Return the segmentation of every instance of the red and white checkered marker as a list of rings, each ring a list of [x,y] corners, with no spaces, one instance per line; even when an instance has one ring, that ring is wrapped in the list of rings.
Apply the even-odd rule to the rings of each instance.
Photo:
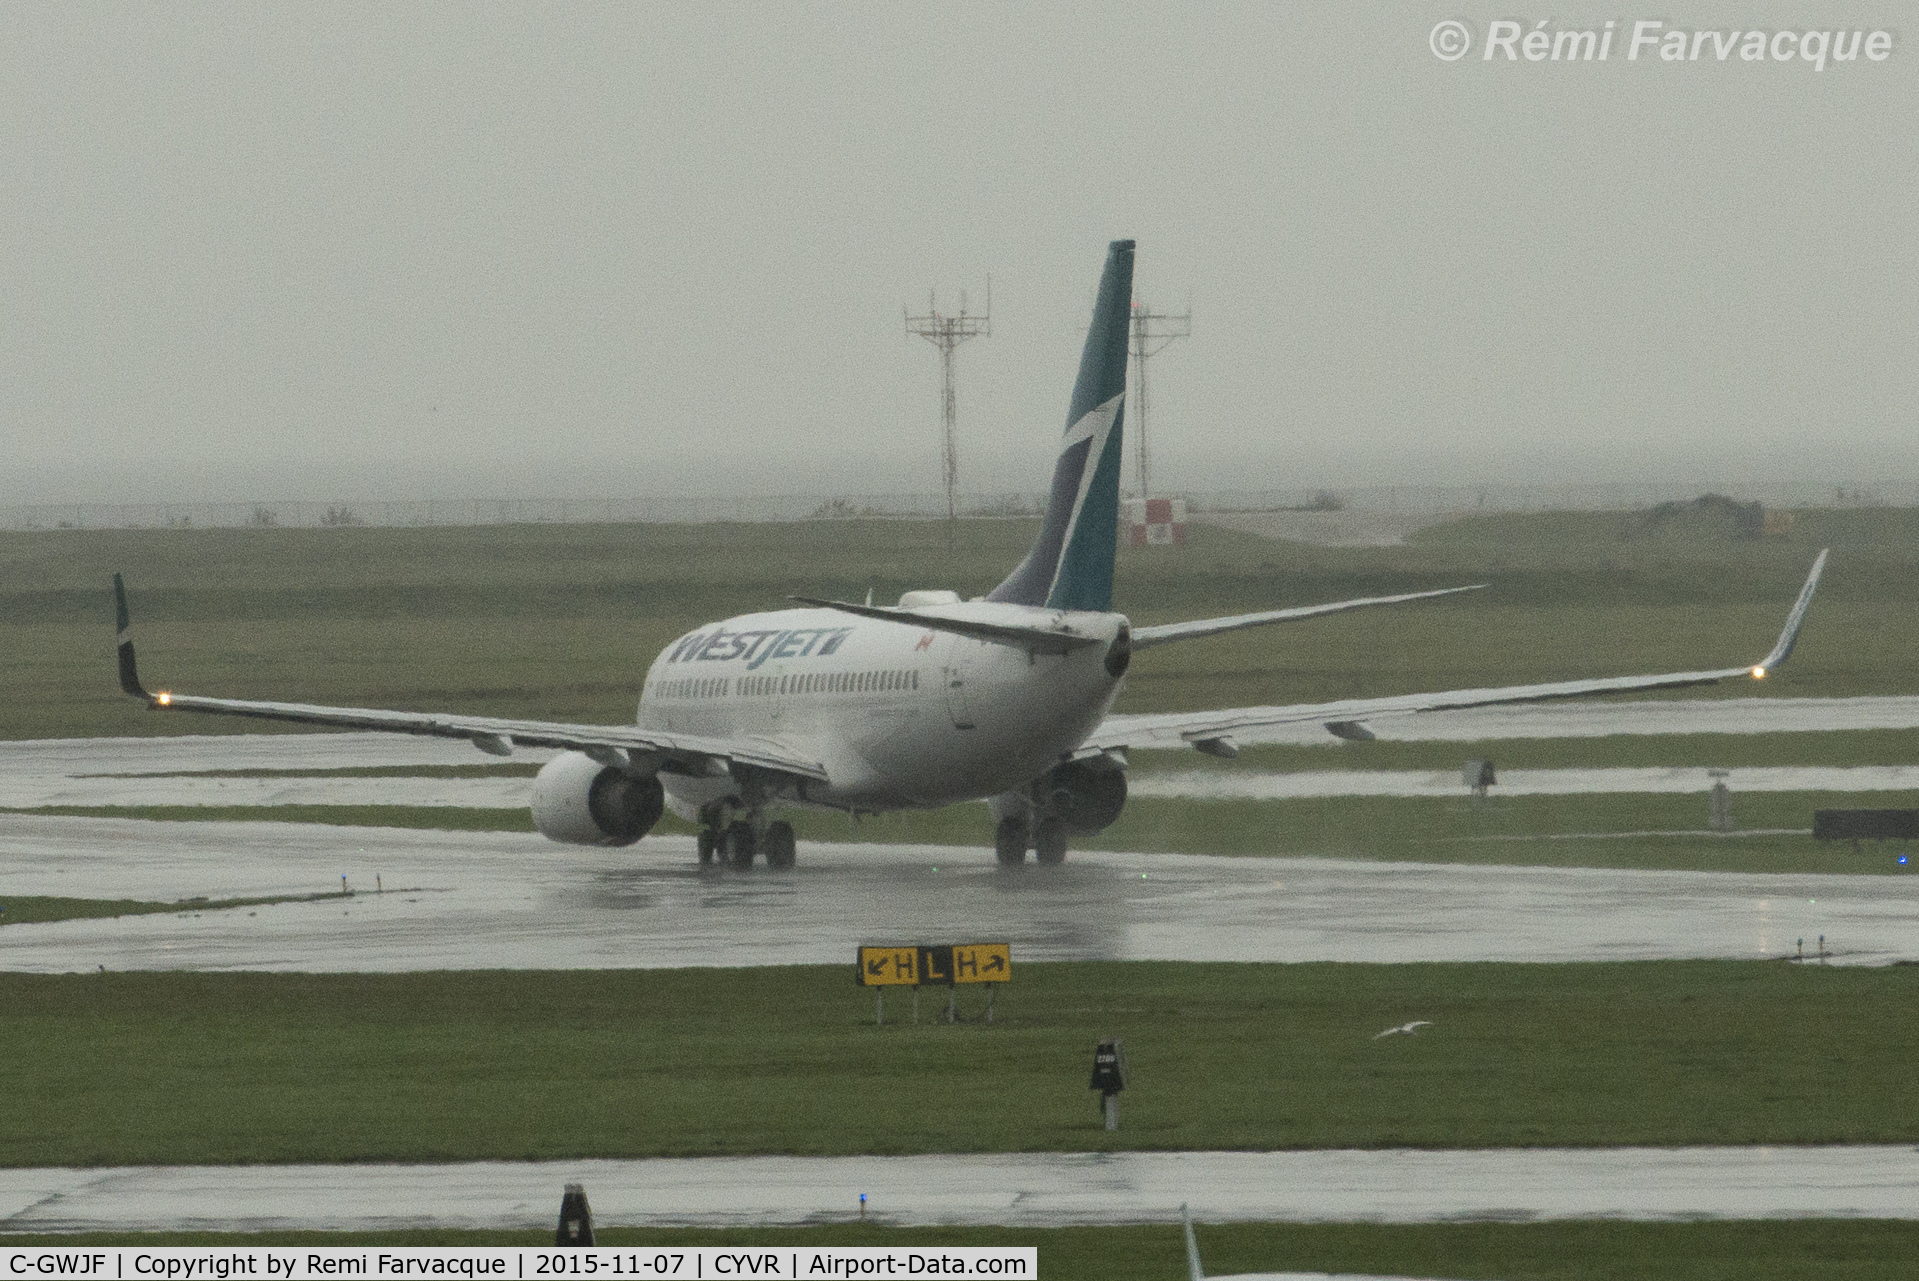
[[[1184,545],[1186,534],[1186,511],[1184,498],[1125,499],[1128,541],[1134,547]]]

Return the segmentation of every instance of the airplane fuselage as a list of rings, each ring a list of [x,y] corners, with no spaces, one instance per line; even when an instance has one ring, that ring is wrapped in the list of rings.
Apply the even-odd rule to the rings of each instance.
[[[1105,717],[1123,681],[1106,662],[1110,644],[1127,625],[1123,616],[974,602],[927,608],[926,615],[1030,626],[1064,623],[1097,642],[1063,654],[1040,653],[902,623],[853,616],[830,609],[796,609],[739,616],[692,631],[665,648],[649,668],[636,719],[642,730],[767,739],[820,760],[833,782],[808,785],[797,799],[831,807],[869,811],[937,806],[1012,790],[1043,773],[1080,744]],[[738,788],[732,778],[661,774],[669,805],[686,818]]]

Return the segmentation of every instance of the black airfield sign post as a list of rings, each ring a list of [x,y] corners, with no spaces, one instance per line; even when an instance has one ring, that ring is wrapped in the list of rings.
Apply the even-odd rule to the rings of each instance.
[[[974,944],[858,947],[855,972],[860,985],[876,989],[876,1024],[883,1023],[884,990],[891,986],[912,986],[915,996],[915,1017],[917,1013],[917,996],[920,985],[946,986],[949,990],[946,1022],[958,1022],[956,995],[958,986],[984,984],[987,990],[986,1022],[992,1022],[997,985],[1011,980],[1010,943],[978,943]]]
[[[1106,1130],[1113,1131],[1119,1128],[1117,1095],[1125,1089],[1127,1069],[1122,1039],[1108,1037],[1097,1045],[1089,1088],[1100,1092],[1102,1113]]]

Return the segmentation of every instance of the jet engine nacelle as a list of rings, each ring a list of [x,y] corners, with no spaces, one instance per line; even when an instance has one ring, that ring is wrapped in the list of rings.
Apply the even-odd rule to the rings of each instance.
[[[655,826],[664,811],[664,791],[656,776],[635,776],[619,768],[607,766],[580,752],[566,752],[543,765],[534,782],[531,813],[537,829],[549,839],[563,843],[604,846],[621,846],[633,844]]]
[[[1059,817],[1074,835],[1088,835],[1104,830],[1119,817],[1127,797],[1127,785],[1124,771],[1102,761],[1073,761],[1058,766],[1034,786],[1035,800],[1040,812]]]

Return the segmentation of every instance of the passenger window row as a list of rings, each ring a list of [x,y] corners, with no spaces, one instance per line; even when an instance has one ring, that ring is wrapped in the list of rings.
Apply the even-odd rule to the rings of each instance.
[[[656,682],[654,691],[658,697],[672,699],[708,699],[728,696],[731,678],[715,678],[687,678],[670,681]]]
[[[843,693],[887,692],[919,689],[919,672],[913,669],[844,673],[809,673],[778,677],[742,677],[737,685],[740,697],[755,697],[779,694],[792,695]]]
[[[655,682],[653,692],[657,698],[690,700],[727,697],[731,693],[741,697],[759,697],[781,694],[858,693],[916,690],[921,686],[917,669],[901,669],[843,673],[810,673],[778,677],[773,676],[732,678],[687,678]]]

